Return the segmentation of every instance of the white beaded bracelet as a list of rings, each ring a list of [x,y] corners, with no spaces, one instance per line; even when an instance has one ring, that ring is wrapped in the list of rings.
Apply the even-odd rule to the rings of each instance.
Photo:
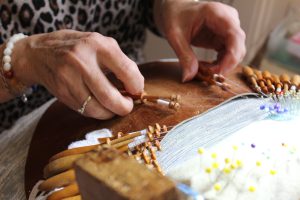
[[[4,56],[3,57],[3,68],[4,72],[7,72],[12,71],[11,63],[11,56],[14,46],[14,45],[17,41],[27,37],[29,37],[23,34],[24,33],[20,33],[12,36],[8,41],[6,45],[6,47],[3,52]]]
[[[24,33],[19,33],[14,35],[7,41],[6,47],[3,52],[3,56],[4,55],[2,59],[3,65],[2,70],[1,70],[4,77],[4,82],[6,87],[10,92],[13,95],[19,95],[19,93],[24,92],[24,88],[27,88],[20,83],[11,87],[10,86],[8,82],[8,80],[13,79],[14,75],[12,68],[11,61],[11,56],[14,48],[14,44],[18,41],[24,38],[28,37],[29,36],[22,34]],[[29,92],[27,90],[25,93],[21,94],[22,100],[24,102],[28,101],[27,100],[27,96],[25,95]],[[13,81],[14,83],[17,81]]]

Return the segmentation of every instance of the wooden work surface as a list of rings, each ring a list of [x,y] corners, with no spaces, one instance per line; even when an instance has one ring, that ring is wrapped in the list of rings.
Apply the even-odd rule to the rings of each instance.
[[[68,144],[73,141],[82,139],[87,132],[97,129],[108,128],[115,132],[123,131],[124,132],[140,130],[155,123],[165,124],[169,126],[174,125],[186,119],[199,114],[209,109],[234,96],[234,94],[224,91],[215,86],[209,87],[197,81],[193,81],[185,84],[181,84],[181,71],[177,62],[155,62],[142,65],[140,68],[145,78],[145,90],[148,94],[155,95],[162,95],[181,94],[181,108],[177,111],[172,110],[158,106],[148,105],[141,105],[135,106],[133,112],[125,117],[116,117],[110,120],[104,121],[100,121],[86,118],[75,112],[58,102],[49,107],[37,126],[30,145],[25,171],[25,189],[27,196],[35,183],[42,178],[43,167],[45,166],[51,156],[67,148]],[[238,93],[244,93],[249,91],[240,77],[241,68],[239,67],[227,77],[238,84],[233,86],[234,91]]]

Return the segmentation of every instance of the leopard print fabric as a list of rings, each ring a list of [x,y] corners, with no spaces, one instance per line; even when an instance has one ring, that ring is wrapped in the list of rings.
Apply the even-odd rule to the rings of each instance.
[[[152,14],[153,0],[47,0],[2,0],[0,4],[0,18],[1,22],[0,37],[0,45],[15,33],[23,33],[29,35],[50,32],[62,29],[71,29],[81,31],[99,32],[104,35],[112,37],[116,39],[124,53],[132,59],[136,61],[142,61],[143,57],[142,52],[143,45],[145,41],[145,29],[149,28],[154,32],[158,34],[154,26]],[[38,86],[34,92],[28,98],[29,102],[25,104],[18,98],[2,104],[0,104],[0,132],[9,127],[20,117],[30,112],[53,97],[45,88]]]

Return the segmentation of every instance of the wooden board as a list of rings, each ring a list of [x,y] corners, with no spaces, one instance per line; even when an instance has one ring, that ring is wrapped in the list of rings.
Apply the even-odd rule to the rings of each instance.
[[[141,105],[135,106],[134,110],[128,115],[124,117],[115,117],[110,120],[102,121],[86,118],[68,108],[59,102],[55,102],[45,113],[38,125],[33,136],[28,154],[25,170],[25,189],[27,196],[35,183],[42,178],[43,167],[47,164],[49,158],[53,155],[67,148],[68,144],[72,142],[83,138],[86,133],[93,130],[104,128],[108,128],[115,132],[123,131],[124,132],[140,130],[156,123],[164,124],[168,126],[174,125],[186,119],[199,114],[213,107],[234,96],[234,94],[222,90],[216,86],[210,87],[196,80],[185,84],[181,84],[181,71],[178,62],[154,62],[141,65],[140,69],[145,78],[145,91],[150,94],[157,95],[166,95],[177,94],[181,95],[181,108],[177,111],[172,110],[158,106],[148,105]],[[227,77],[236,83],[233,87],[234,91],[238,93],[244,93],[250,91],[241,79],[240,74],[241,68],[239,67]]]

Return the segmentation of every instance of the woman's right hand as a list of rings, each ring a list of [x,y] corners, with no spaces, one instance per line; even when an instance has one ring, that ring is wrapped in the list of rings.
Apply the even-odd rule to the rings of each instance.
[[[88,104],[83,115],[90,117],[101,119],[106,119],[111,118],[115,114],[123,116],[131,112],[133,106],[133,102],[131,98],[122,96],[116,87],[113,86],[104,74],[104,70],[109,70],[113,72],[119,80],[121,80],[127,92],[134,94],[138,94],[142,92],[144,87],[144,79],[135,63],[124,54],[115,40],[97,33],[85,32],[81,32],[70,30],[63,30],[45,34],[33,35],[16,43],[12,57],[12,64],[16,78],[27,85],[40,84],[46,87],[59,100],[74,110],[80,109],[90,94],[93,98]]]

